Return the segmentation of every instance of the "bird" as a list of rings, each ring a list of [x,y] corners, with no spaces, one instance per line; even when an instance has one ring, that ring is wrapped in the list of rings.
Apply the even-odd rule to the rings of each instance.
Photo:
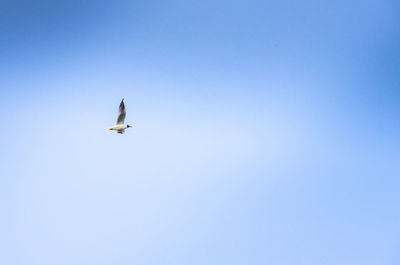
[[[126,131],[124,130],[131,127],[133,127],[127,124],[124,124],[124,122],[126,115],[126,111],[124,102],[124,98],[123,97],[119,106],[119,112],[117,120],[115,125],[108,128],[108,130],[113,130],[118,131],[116,132],[122,134]]]

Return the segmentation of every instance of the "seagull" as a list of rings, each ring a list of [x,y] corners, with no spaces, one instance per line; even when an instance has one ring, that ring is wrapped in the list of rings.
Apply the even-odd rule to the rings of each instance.
[[[113,126],[108,128],[108,130],[116,130],[118,134],[119,133],[122,134],[126,131],[124,130],[133,126],[127,125],[125,125],[124,122],[126,115],[125,105],[124,102],[124,98],[123,98],[119,106],[119,114],[117,120],[116,125]]]

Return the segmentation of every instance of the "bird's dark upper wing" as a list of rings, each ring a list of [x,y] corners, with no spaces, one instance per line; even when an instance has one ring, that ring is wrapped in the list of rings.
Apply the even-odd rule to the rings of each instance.
[[[122,99],[122,100],[119,107],[119,113],[116,124],[123,124],[125,119],[126,113],[124,101],[124,99]]]

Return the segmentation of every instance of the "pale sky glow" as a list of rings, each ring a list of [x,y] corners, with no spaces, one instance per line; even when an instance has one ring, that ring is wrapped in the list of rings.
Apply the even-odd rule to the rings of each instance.
[[[398,2],[393,0],[373,1],[178,1],[21,1],[3,1],[0,8],[0,73],[1,167],[0,190],[0,264],[15,265],[263,265],[268,264],[291,265],[394,265],[399,263],[398,249],[400,241],[399,186],[400,129],[399,124],[399,31]],[[122,135],[107,130],[115,121],[122,97],[127,107],[126,123],[133,126]]]

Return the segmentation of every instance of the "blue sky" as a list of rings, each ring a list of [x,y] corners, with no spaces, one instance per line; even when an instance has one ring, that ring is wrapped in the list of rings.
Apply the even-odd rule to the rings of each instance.
[[[0,117],[3,128],[0,133],[2,176],[0,180],[0,247],[1,265],[92,265],[224,264],[337,265],[356,264],[371,265],[399,263],[398,249],[400,242],[399,185],[400,130],[399,123],[399,5],[397,1],[292,1],[33,1],[0,1]],[[115,122],[119,101],[125,97],[128,123],[135,126],[122,135],[105,130]]]

